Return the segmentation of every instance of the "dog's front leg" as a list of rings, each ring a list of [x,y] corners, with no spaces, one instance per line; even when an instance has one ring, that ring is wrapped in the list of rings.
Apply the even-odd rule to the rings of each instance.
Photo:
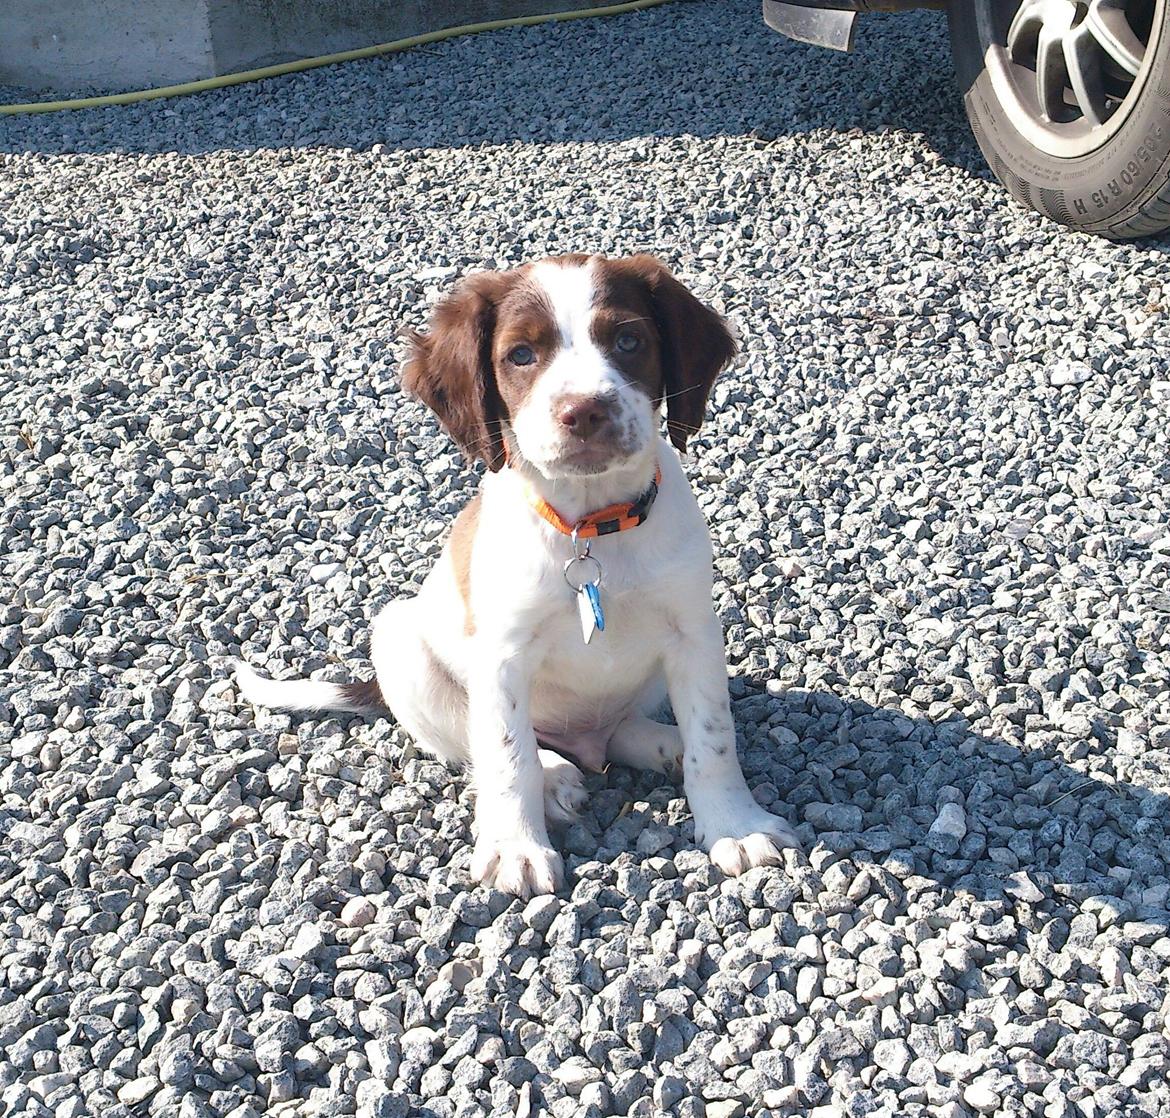
[[[749,791],[736,755],[735,732],[730,708],[723,634],[716,615],[704,611],[701,616],[675,618],[678,639],[670,643],[664,664],[670,698],[682,739],[684,788],[694,816],[696,839],[709,853],[713,862],[726,873],[734,876],[753,867],[779,863],[781,847],[799,847],[799,841],[787,822],[761,808]]]
[[[503,651],[497,643],[488,656],[481,657],[468,682],[469,744],[473,779],[476,789],[476,841],[471,868],[473,877],[506,893],[524,897],[555,892],[562,880],[562,859],[551,846],[547,830],[544,803],[544,776],[530,715],[531,668],[521,645],[515,644]]]

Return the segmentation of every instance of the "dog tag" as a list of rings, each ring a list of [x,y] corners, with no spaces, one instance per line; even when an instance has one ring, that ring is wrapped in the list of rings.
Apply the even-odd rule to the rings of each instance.
[[[581,623],[581,639],[588,645],[595,632],[605,633],[605,615],[601,610],[601,594],[597,587],[597,582],[587,582],[577,593],[577,611],[580,615]]]
[[[587,645],[595,631],[604,631],[605,624],[599,589],[602,576],[601,563],[590,554],[588,542],[578,545],[574,535],[574,543],[577,554],[566,562],[563,573],[567,583],[576,595],[582,631],[583,640]]]
[[[605,624],[598,586],[596,583],[585,583],[577,590],[577,600],[582,629],[583,641],[588,644],[595,631],[604,631]]]

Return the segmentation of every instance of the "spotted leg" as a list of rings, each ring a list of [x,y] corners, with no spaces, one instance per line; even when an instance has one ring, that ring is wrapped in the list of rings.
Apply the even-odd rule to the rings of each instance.
[[[709,853],[713,862],[727,874],[736,875],[756,866],[781,863],[781,848],[800,846],[796,834],[784,820],[768,812],[756,802],[746,784],[736,754],[734,725],[731,717],[722,629],[713,613],[703,610],[701,616],[681,615],[674,620],[680,639],[671,643],[664,665],[669,693],[682,740],[684,788],[694,816],[696,839]]]

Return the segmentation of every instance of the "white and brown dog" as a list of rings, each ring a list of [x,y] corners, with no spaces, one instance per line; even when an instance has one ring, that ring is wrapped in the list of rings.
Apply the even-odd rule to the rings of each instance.
[[[459,514],[439,561],[416,598],[391,602],[374,621],[371,652],[377,682],[350,684],[266,681],[241,664],[236,674],[243,694],[254,703],[286,710],[368,710],[384,704],[421,746],[452,762],[469,762],[477,791],[474,877],[503,891],[524,896],[555,891],[562,880],[562,860],[550,842],[547,823],[570,819],[585,797],[578,763],[597,770],[609,761],[665,772],[680,766],[698,840],[726,874],[780,861],[780,848],[798,845],[790,826],[757,805],[738,766],[721,627],[712,609],[712,553],[706,526],[677,456],[657,432],[657,408],[666,401],[669,438],[680,451],[701,423],[711,385],[736,350],[725,323],[648,255],[620,259],[578,255],[549,259],[510,272],[474,274],[435,310],[428,334],[415,336],[403,384],[433,409],[459,447],[488,466],[480,491]],[[653,720],[669,696],[677,727]]]

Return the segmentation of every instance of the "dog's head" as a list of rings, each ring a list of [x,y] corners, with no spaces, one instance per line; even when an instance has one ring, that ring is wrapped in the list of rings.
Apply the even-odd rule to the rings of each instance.
[[[508,454],[519,454],[547,477],[608,473],[644,453],[655,438],[657,408],[666,401],[669,438],[681,451],[701,424],[711,385],[735,352],[735,344],[722,318],[698,300],[653,257],[642,255],[621,259],[577,255],[553,258],[507,272],[485,272],[469,277],[434,311],[427,334],[412,334],[412,349],[403,378],[405,388],[433,409],[448,432],[469,457],[482,459],[493,471],[502,467]]]

